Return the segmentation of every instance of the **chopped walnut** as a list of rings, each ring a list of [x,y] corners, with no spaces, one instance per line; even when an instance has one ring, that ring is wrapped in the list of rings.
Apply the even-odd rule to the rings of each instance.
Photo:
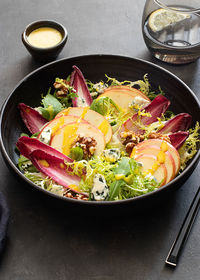
[[[144,140],[144,136],[142,135],[137,134],[131,131],[127,131],[129,132],[121,132],[120,136],[122,139],[122,144],[125,145],[126,152],[130,155],[134,146],[138,144],[140,142]]]
[[[149,134],[148,139],[159,139],[164,140],[170,143],[171,143],[170,139],[168,135],[164,135],[160,133],[153,132]]]
[[[55,89],[59,89],[58,90],[56,93],[57,97],[63,97],[67,96],[68,91],[69,89],[68,90],[68,85],[70,85],[70,81],[69,81],[62,79],[61,82],[56,82],[53,84]]]
[[[86,137],[78,135],[77,139],[75,141],[72,146],[72,148],[77,147],[78,147],[82,148],[84,156],[84,159],[87,159],[91,157],[94,153],[96,149],[97,142],[96,141],[93,137]]]
[[[132,142],[128,142],[130,143],[127,143],[125,148],[126,152],[130,155],[133,149],[136,144]]]
[[[87,201],[88,199],[88,197],[86,195],[82,194],[80,194],[76,193],[69,189],[67,189],[64,194],[65,197],[74,199],[79,200],[83,200]]]
[[[146,140],[145,139],[144,135],[137,134],[131,131],[127,131],[129,132],[121,132],[120,136],[122,139],[122,144],[125,145],[126,152],[130,155],[132,151],[132,150],[138,143],[144,141],[142,140]],[[164,135],[160,133],[153,132],[148,135],[147,139],[159,139],[164,140],[170,143],[170,139],[168,135]]]

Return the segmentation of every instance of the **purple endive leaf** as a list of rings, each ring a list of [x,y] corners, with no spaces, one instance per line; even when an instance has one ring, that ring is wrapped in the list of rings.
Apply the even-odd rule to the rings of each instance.
[[[30,155],[31,160],[34,166],[42,173],[49,177],[57,183],[63,186],[64,187],[69,188],[78,193],[81,193],[79,187],[79,183],[81,179],[81,178],[75,175],[71,175],[69,171],[69,167],[66,165],[65,160],[62,159],[50,154],[40,150],[34,150]]]
[[[171,143],[177,150],[182,146],[189,135],[189,132],[181,131],[180,131],[169,135],[170,141]]]
[[[159,129],[159,133],[163,133],[164,134],[172,132],[170,133],[172,133],[180,131],[185,131],[190,127],[192,120],[192,116],[186,113],[180,113],[171,119],[167,121],[163,128],[160,131]]]
[[[86,83],[83,75],[79,68],[77,66],[73,66],[74,71],[72,72],[71,77],[70,83],[72,87],[76,90],[77,97],[75,97],[72,101],[74,107],[83,107],[90,106],[93,100],[90,93]],[[83,99],[83,103],[82,101]],[[79,105],[80,104],[82,105]]]
[[[152,115],[149,117],[145,116],[141,116],[140,119],[141,124],[146,125],[148,125],[156,121],[158,117],[162,117],[160,116],[165,113],[170,104],[170,102],[167,98],[162,95],[159,95],[149,104],[146,106],[144,108],[145,113],[149,113]],[[138,117],[138,113],[135,113],[132,117],[127,120],[122,126],[121,132],[122,131],[133,131],[133,132],[142,134],[145,132],[139,128],[135,123],[137,121]]]
[[[69,162],[73,162],[73,160],[65,155],[61,153],[55,149],[48,145],[43,143],[35,138],[31,138],[26,136],[23,136],[19,138],[16,144],[21,154],[25,157],[29,159],[30,159],[30,154],[35,150],[39,150],[57,157],[61,159]]]
[[[41,129],[43,125],[47,123],[47,121],[38,111],[23,103],[20,103],[18,106],[23,121],[28,129],[32,134],[36,133]]]

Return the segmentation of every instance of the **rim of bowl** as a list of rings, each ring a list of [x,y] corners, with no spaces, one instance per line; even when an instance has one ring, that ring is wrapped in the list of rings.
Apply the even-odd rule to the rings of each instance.
[[[168,70],[160,66],[153,63],[140,58],[124,56],[120,55],[100,54],[94,54],[88,55],[76,56],[68,58],[64,58],[56,61],[51,62],[42,66],[31,72],[22,79],[18,83],[13,90],[8,96],[4,102],[1,109],[0,116],[0,146],[2,154],[9,164],[9,165],[23,180],[27,182],[27,184],[31,185],[35,188],[44,193],[60,200],[67,201],[76,204],[76,203],[86,205],[93,205],[100,206],[113,205],[133,203],[135,201],[148,199],[148,197],[151,197],[172,187],[173,183],[174,184],[183,177],[184,177],[187,172],[189,172],[193,165],[197,163],[200,157],[200,148],[193,158],[187,167],[176,177],[171,181],[162,187],[154,191],[136,197],[130,198],[124,200],[108,201],[86,201],[73,199],[62,196],[57,195],[49,191],[43,189],[35,184],[23,175],[23,173],[21,172],[10,158],[5,148],[2,137],[2,132],[1,127],[3,114],[8,102],[13,94],[19,86],[25,82],[30,77],[37,72],[42,70],[50,66],[63,61],[69,61],[74,59],[78,59],[101,57],[112,57],[118,59],[133,60],[138,61],[151,66],[159,70],[163,71],[169,75],[174,79],[175,79],[185,87],[193,98],[194,98],[198,105],[200,111],[200,102],[192,90],[179,78],[174,74]]]
[[[36,21],[32,22],[25,27],[25,29],[22,34],[22,39],[23,43],[27,45],[30,48],[44,52],[47,50],[51,50],[55,49],[59,46],[66,42],[67,38],[68,38],[68,34],[67,30],[62,24],[52,20],[41,20],[43,19]],[[60,32],[62,36],[62,40],[57,44],[51,47],[43,48],[37,47],[30,44],[28,40],[28,36],[32,31],[42,27],[50,27],[54,28]],[[35,27],[36,26],[38,27]]]

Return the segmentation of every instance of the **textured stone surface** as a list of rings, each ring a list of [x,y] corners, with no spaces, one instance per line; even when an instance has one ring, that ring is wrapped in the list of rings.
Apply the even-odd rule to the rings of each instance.
[[[11,216],[5,252],[0,257],[0,280],[44,280],[48,279],[93,280],[116,280],[121,279],[154,280],[158,279],[185,280],[199,280],[200,270],[200,222],[198,216],[183,252],[178,266],[175,270],[165,266],[165,259],[199,184],[200,164],[196,169],[191,177],[162,207],[153,209],[147,213],[130,213],[129,217],[106,219],[83,218],[75,217],[68,211],[56,206],[52,201],[17,180],[9,171],[0,156],[0,176],[1,180],[0,189],[5,195],[10,208]],[[22,0],[15,1],[9,0],[0,2],[0,104],[2,103],[18,82],[28,73],[41,66],[33,60],[22,44],[20,36],[26,25],[33,21],[40,19],[51,19],[56,20],[65,25],[69,33],[69,39],[59,58],[95,53],[116,54],[142,58],[158,64],[174,73],[191,87],[195,94],[200,98],[200,61],[182,66],[172,66],[159,62],[150,55],[143,41],[141,30],[141,17],[145,0],[108,0],[57,0],[53,1],[41,0],[30,1]]]

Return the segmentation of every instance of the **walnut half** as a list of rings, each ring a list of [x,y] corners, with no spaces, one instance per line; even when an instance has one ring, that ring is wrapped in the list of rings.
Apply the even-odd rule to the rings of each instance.
[[[68,86],[70,85],[70,82],[66,80],[62,79],[61,78],[61,82],[56,81],[54,84],[53,83],[55,89],[57,89],[56,96],[59,97],[63,97],[67,96],[68,90],[69,90]]]
[[[96,149],[97,142],[96,141],[93,137],[87,137],[79,135],[78,136],[74,142],[72,146],[72,148],[78,147],[82,148],[84,156],[84,159],[87,159],[91,157],[94,153]]]

